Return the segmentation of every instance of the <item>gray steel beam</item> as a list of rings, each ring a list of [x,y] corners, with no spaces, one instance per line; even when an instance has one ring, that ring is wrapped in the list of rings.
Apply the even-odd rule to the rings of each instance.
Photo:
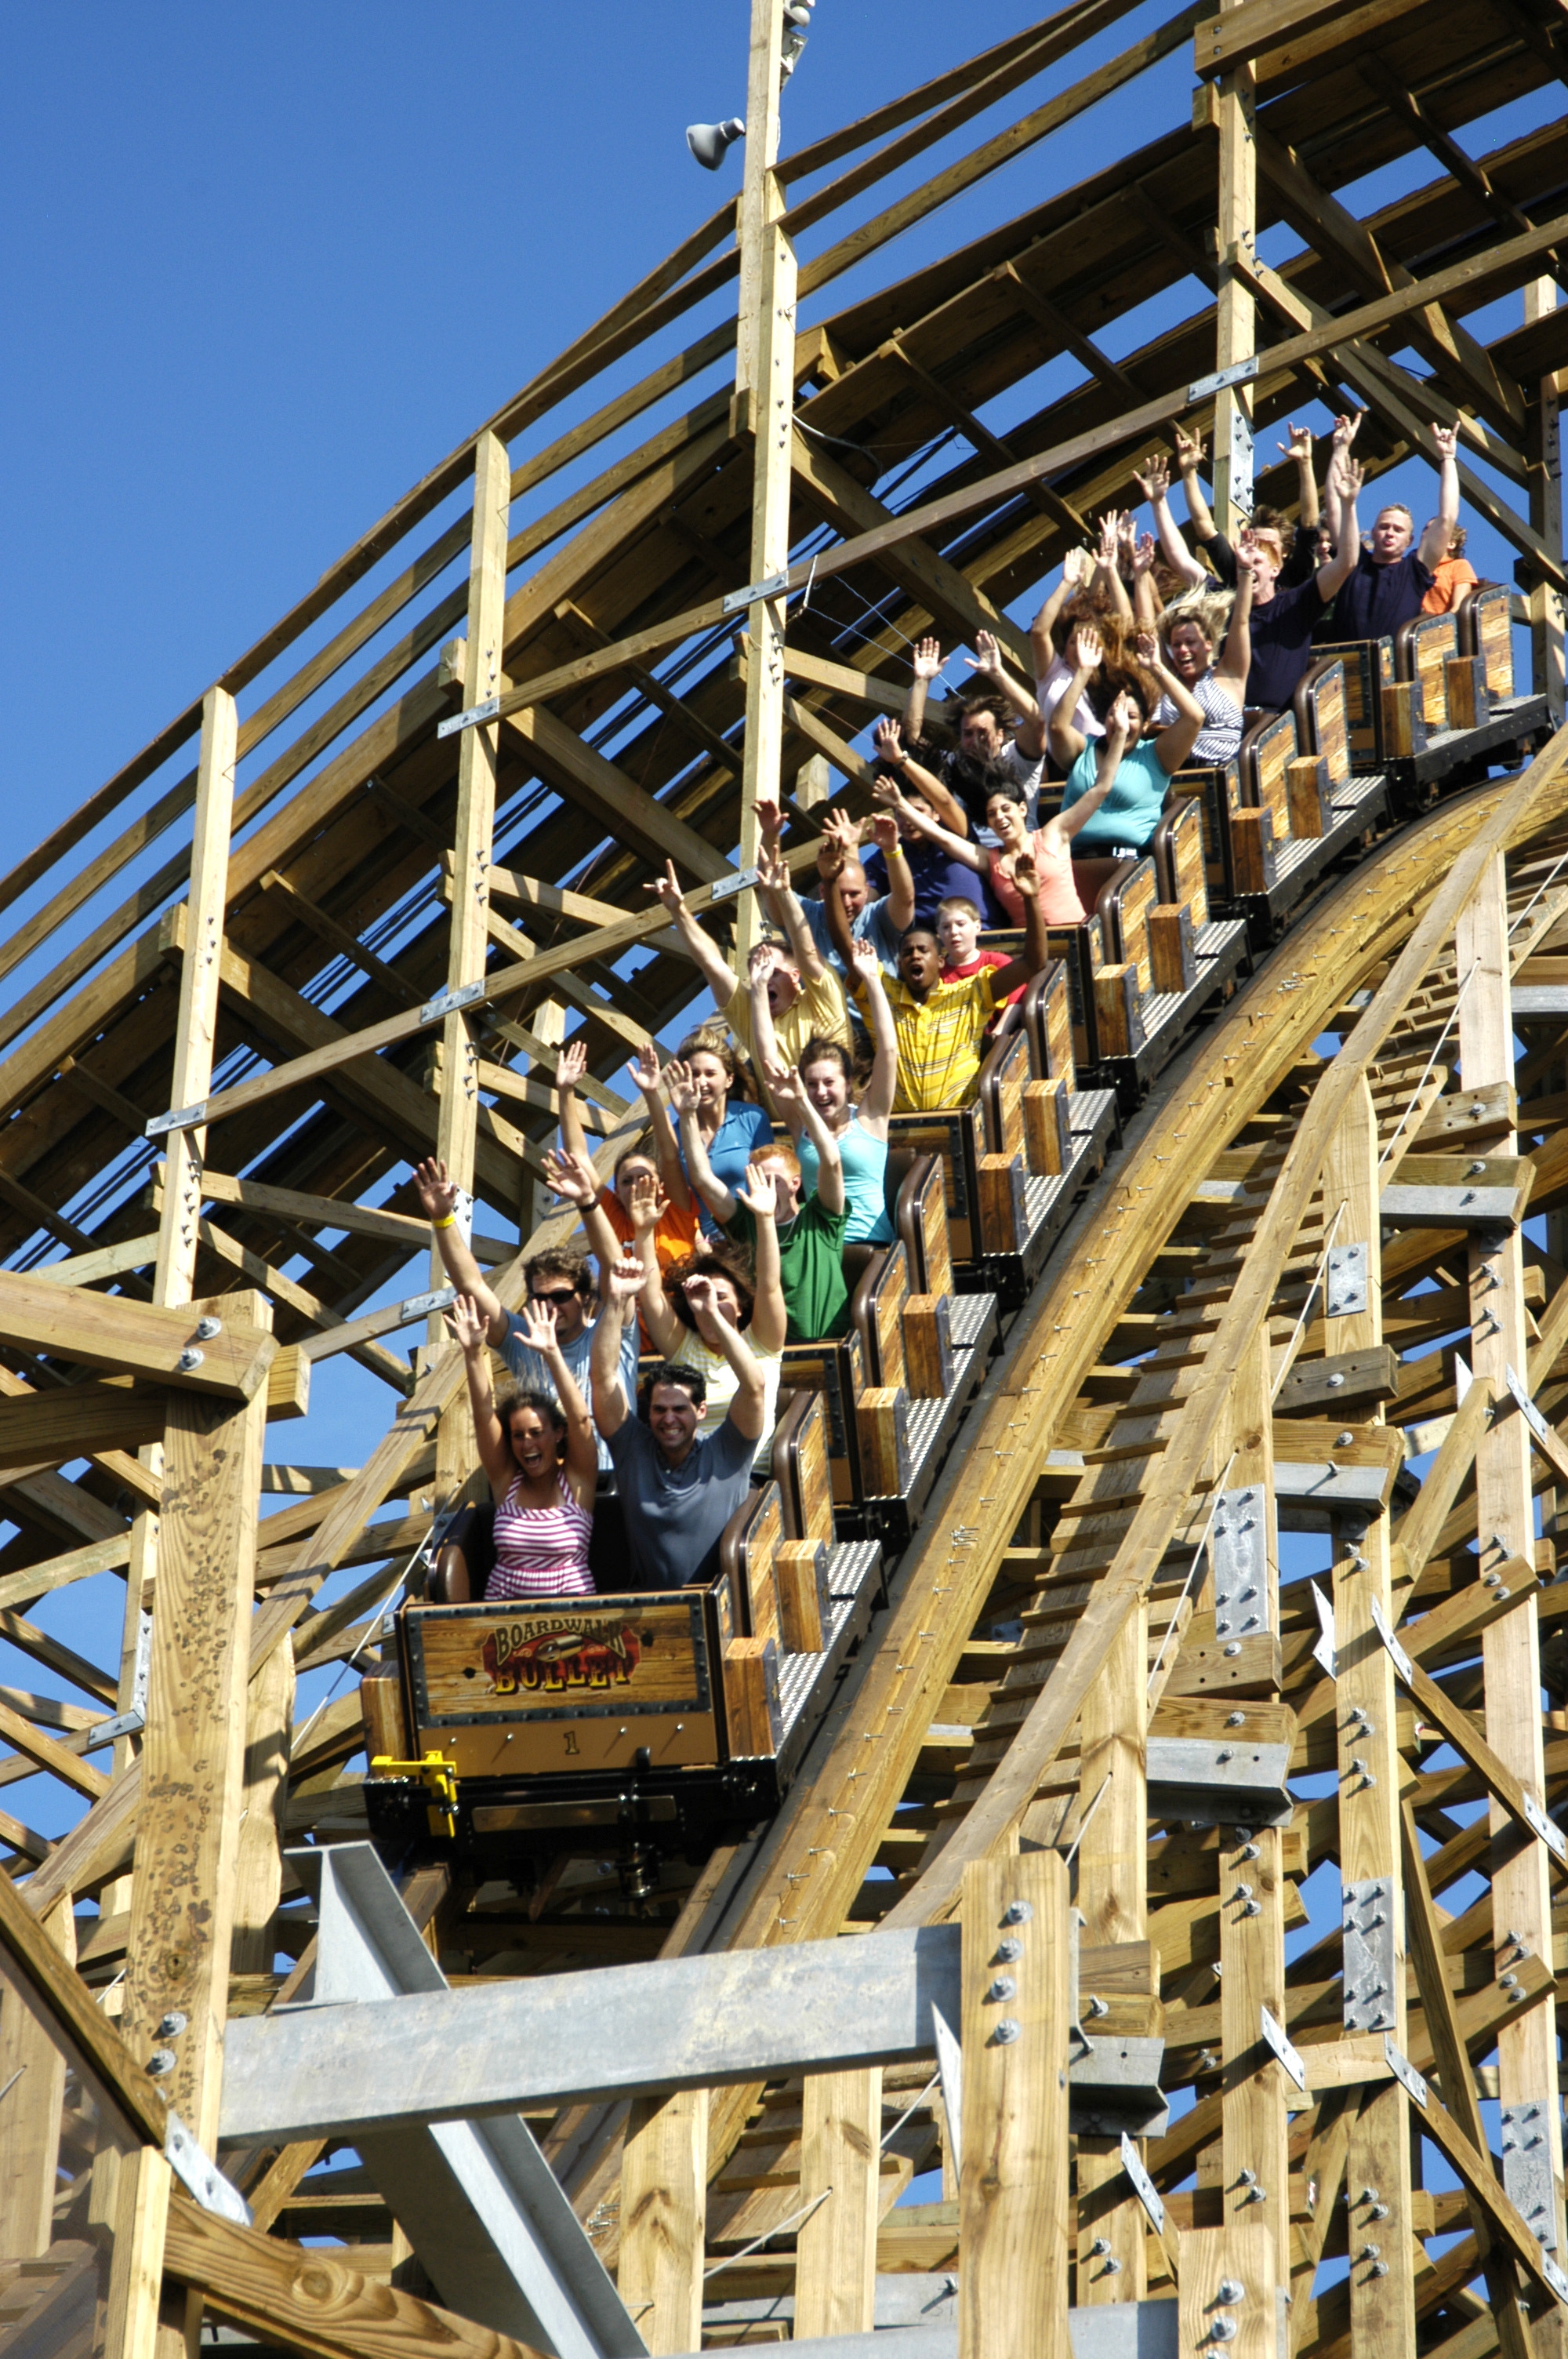
[[[222,2138],[227,2142],[364,2136],[388,2130],[684,2088],[742,2082],[805,2070],[827,2071],[927,2057],[934,2051],[933,2005],[951,2021],[960,2020],[960,1927],[944,1926],[598,1970],[453,1992],[441,1985],[367,2004],[308,2007],[232,2021],[226,2033]]]
[[[414,2246],[444,2303],[465,2317],[564,2359],[643,2359],[644,2343],[525,2123],[514,2114],[383,2129],[357,2140],[364,2166]],[[370,1843],[294,1851],[289,1861],[320,1905],[316,1966],[297,2004],[272,2017],[289,2034],[324,2030],[329,2038],[403,2005],[453,2005],[449,1986]],[[394,2046],[358,2051],[362,2068],[386,2083],[401,2079],[402,2055]]]

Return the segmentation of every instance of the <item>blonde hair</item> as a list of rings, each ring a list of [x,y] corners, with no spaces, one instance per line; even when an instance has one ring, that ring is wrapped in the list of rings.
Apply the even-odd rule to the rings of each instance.
[[[1234,604],[1234,592],[1219,590],[1168,606],[1159,615],[1157,628],[1162,644],[1168,652],[1172,630],[1179,625],[1196,623],[1217,652],[1222,646]]]

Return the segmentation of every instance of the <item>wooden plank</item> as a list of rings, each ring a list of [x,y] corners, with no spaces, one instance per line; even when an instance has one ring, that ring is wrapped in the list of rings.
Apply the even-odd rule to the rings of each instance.
[[[423,1218],[219,1173],[206,1167],[202,1174],[202,1201],[229,1204],[352,1234],[364,1234],[390,1244],[406,1245],[411,1253],[428,1242],[429,1227]],[[505,1261],[516,1250],[514,1243],[477,1234],[472,1241],[477,1258],[483,1262]]]
[[[47,1868],[29,1879],[24,1898],[6,1877],[0,1875],[0,1945],[26,1984],[39,2016],[57,2024],[107,2088],[135,2132],[161,2149],[167,2131],[167,2104],[161,2092],[143,2069],[116,2026],[96,2005],[94,1997],[47,1930],[48,1918],[70,1886],[54,1878],[52,1890],[41,1890],[39,1881]]]
[[[39,1596],[104,1571],[116,1570],[127,1564],[130,1548],[129,1533],[124,1532],[31,1565],[19,1572],[0,1576],[0,1609],[16,1607],[25,1612]]]
[[[802,2208],[815,2201],[819,2205],[801,2223],[796,2236],[795,2338],[868,2332],[874,2327],[881,2161],[882,2074],[877,2067],[856,2072],[806,2075],[804,2087],[800,2190]]]
[[[146,2146],[126,2157],[107,2156],[94,2163],[94,2178],[107,2161],[115,2161],[113,2251],[104,2319],[104,2348],[108,2359],[155,2359],[158,2340],[158,2321],[167,2223],[172,2183],[172,2169],[158,2148]]]
[[[41,2257],[52,2242],[67,2057],[49,2014],[14,1961],[0,1954],[0,2086],[7,2090],[5,2136],[0,2141],[0,2249],[8,2260],[26,2261]],[[59,1945],[62,1930],[70,1938],[69,1908],[52,1912],[45,1936]]]
[[[958,2359],[1070,2359],[1067,2311],[1070,2213],[1066,2081],[1069,2004],[1066,1869],[1054,1854],[969,1862],[964,1872],[962,1995],[962,2166],[959,2182]],[[997,1941],[1005,1936],[1018,1941],[1022,1955],[1007,1968],[1018,1989],[1004,2006],[989,1998]],[[1020,2027],[1005,2045],[992,2036],[1004,2017]],[[1014,1901],[1027,1903],[1032,1914],[1021,1923],[1008,1913]]]
[[[126,2038],[147,2054],[157,2045],[171,2049],[175,2061],[167,2080],[169,2100],[204,2148],[215,2151],[228,1983],[238,1828],[243,1802],[244,1701],[265,1403],[262,1397],[240,1406],[178,1397],[170,1405],[147,1711],[141,1756],[144,1799],[133,1883],[124,2023]],[[188,2019],[177,2036],[159,2035],[158,2026],[174,2010]],[[267,1310],[260,1297],[237,1298],[258,1324]]]
[[[621,2232],[618,2290],[651,2354],[672,2354],[700,2349],[706,2214],[708,2098],[706,2091],[693,2089],[666,2098],[633,2100],[627,2125],[622,2169]]]
[[[91,1800],[97,1800],[108,1788],[110,1781],[105,1774],[55,1742],[26,1717],[0,1700],[0,1737],[12,1745],[20,1755]]]
[[[169,1397],[164,1389],[133,1386],[125,1379],[102,1378],[0,1401],[0,1484],[19,1471],[59,1465],[99,1449],[135,1447],[161,1436]]]
[[[400,1005],[416,1005],[425,995],[364,946],[351,929],[341,925],[277,870],[269,870],[261,881],[264,889],[272,893],[317,936],[330,943]]]
[[[1219,267],[1216,297],[1216,369],[1223,372],[1252,359],[1255,350],[1255,307],[1250,287],[1230,258],[1237,250],[1251,250],[1256,245],[1258,155],[1255,72],[1249,60],[1241,57],[1223,74],[1213,100],[1218,136],[1218,180],[1216,230]],[[1215,520],[1221,533],[1233,537],[1251,513],[1253,472],[1251,386],[1238,384],[1220,391],[1215,401],[1214,464]]]
[[[152,1379],[184,1393],[250,1399],[262,1388],[277,1347],[269,1333],[236,1316],[234,1298],[226,1298],[211,1314],[220,1321],[221,1332],[198,1343],[195,1331],[202,1313],[192,1308],[168,1309],[51,1286],[38,1278],[0,1271],[0,1341],[86,1365]],[[198,1366],[181,1365],[183,1356],[193,1348],[203,1355]]]
[[[525,745],[544,777],[583,804],[616,840],[630,845],[658,870],[667,857],[702,881],[712,883],[731,873],[731,864],[687,822],[651,796],[542,705],[510,707],[503,694],[501,711],[519,743]],[[580,659],[600,664],[606,671],[620,668],[626,642],[599,657]]]

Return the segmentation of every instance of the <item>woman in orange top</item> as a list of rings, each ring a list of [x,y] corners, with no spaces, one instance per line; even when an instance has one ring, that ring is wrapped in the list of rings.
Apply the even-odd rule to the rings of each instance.
[[[1423,597],[1422,612],[1433,614],[1459,612],[1479,578],[1463,553],[1466,538],[1465,527],[1457,525],[1453,528],[1447,552],[1434,566],[1433,584]]]
[[[599,1201],[619,1241],[631,1244],[635,1235],[630,1210],[637,1180],[650,1179],[659,1186],[663,1201],[653,1238],[661,1271],[694,1254],[699,1243],[697,1203],[688,1187],[666,1108],[661,1095],[661,1071],[655,1045],[649,1041],[626,1071],[643,1099],[648,1117],[653,1149],[639,1145],[625,1151],[614,1165],[612,1186],[602,1190]],[[556,1077],[559,1125],[563,1147],[569,1156],[588,1158],[587,1142],[577,1099],[577,1086],[586,1071],[586,1044],[579,1038],[560,1050]]]

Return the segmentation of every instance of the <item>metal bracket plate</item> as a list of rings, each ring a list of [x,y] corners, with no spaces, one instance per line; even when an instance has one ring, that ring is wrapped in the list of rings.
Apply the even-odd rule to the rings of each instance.
[[[1553,2260],[1543,2250],[1541,2259],[1541,2272],[1558,2301],[1568,2309],[1568,2278]]]
[[[960,2044],[939,2008],[933,2003],[931,2012],[952,2171],[956,2180],[961,2169],[962,2065]]]
[[[1545,2100],[1539,2100],[1501,2107],[1500,2123],[1504,2189],[1531,2234],[1545,2250],[1556,2251],[1555,2200]]]
[[[422,1026],[442,1020],[448,1016],[473,1003],[481,996],[486,987],[482,980],[445,989],[422,1005],[418,1011],[418,1021]]]
[[[1256,355],[1194,382],[1187,388],[1186,400],[1187,406],[1194,406],[1222,391],[1256,378],[1260,370]]]
[[[1387,1883],[1379,1878],[1343,1885],[1343,2021],[1347,2033],[1387,2032],[1394,2023],[1395,1934],[1394,1906]]]
[[[1260,2012],[1261,2035],[1265,2042],[1299,2089],[1304,2092],[1306,2086],[1304,2066],[1301,2058],[1283,2028],[1266,2006],[1260,2006]]]
[[[204,1121],[209,1102],[205,1099],[182,1108],[174,1109],[148,1120],[145,1127],[145,1136],[155,1138],[174,1131],[198,1126]]]
[[[170,2110],[167,2119],[165,2156],[172,2169],[201,2207],[243,2226],[250,2227],[253,2216],[247,2202],[214,2164],[177,2114]]]
[[[130,1706],[124,1712],[100,1723],[84,1750],[94,1751],[124,1736],[139,1734],[145,1729],[149,1681],[152,1615],[144,1608],[139,1613]]]
[[[410,1322],[431,1312],[448,1308],[456,1300],[456,1288],[448,1287],[405,1299],[398,1306],[400,1319]]]
[[[1223,1492],[1215,1516],[1211,1535],[1217,1636],[1258,1636],[1268,1629],[1268,1562],[1267,1495],[1262,1484]]]
[[[1398,2048],[1392,2038],[1384,2034],[1384,2055],[1391,2072],[1413,2101],[1424,2109],[1427,2104],[1428,2091],[1424,2079]]]
[[[721,603],[721,612],[728,614],[747,609],[755,603],[787,593],[789,587],[789,569],[725,595]]]
[[[1326,1318],[1338,1318],[1366,1311],[1368,1306],[1368,1247],[1365,1242],[1355,1242],[1329,1247],[1326,1259]]]
[[[1568,1862],[1568,1839],[1558,1825],[1549,1818],[1532,1795],[1526,1791],[1522,1795],[1522,1812],[1530,1828],[1560,1861]]]
[[[1389,1653],[1400,1678],[1408,1686],[1413,1675],[1413,1667],[1408,1654],[1394,1634],[1378,1600],[1374,1598],[1370,1603],[1369,1611],[1371,1619],[1380,1640]]]
[[[1133,2142],[1124,2131],[1120,2139],[1120,2160],[1134,2190],[1157,2234],[1163,2232],[1165,2214],[1162,2199],[1144,2169]]]
[[[500,699],[499,695],[441,721],[438,728],[438,738],[442,739],[499,717]]]
[[[1333,1606],[1315,1582],[1310,1585],[1321,1633],[1312,1650],[1314,1658],[1328,1678],[1336,1679],[1336,1635]]]
[[[1164,1817],[1184,1819],[1197,1824],[1287,1825],[1294,1807],[1288,1787],[1290,1747],[1285,1745],[1256,1745],[1235,1739],[1221,1743],[1204,1739],[1152,1738],[1147,1745],[1146,1776],[1152,1810]]]
[[[710,887],[709,897],[710,905],[720,902],[757,885],[760,872],[754,866],[741,869],[716,880]]]

